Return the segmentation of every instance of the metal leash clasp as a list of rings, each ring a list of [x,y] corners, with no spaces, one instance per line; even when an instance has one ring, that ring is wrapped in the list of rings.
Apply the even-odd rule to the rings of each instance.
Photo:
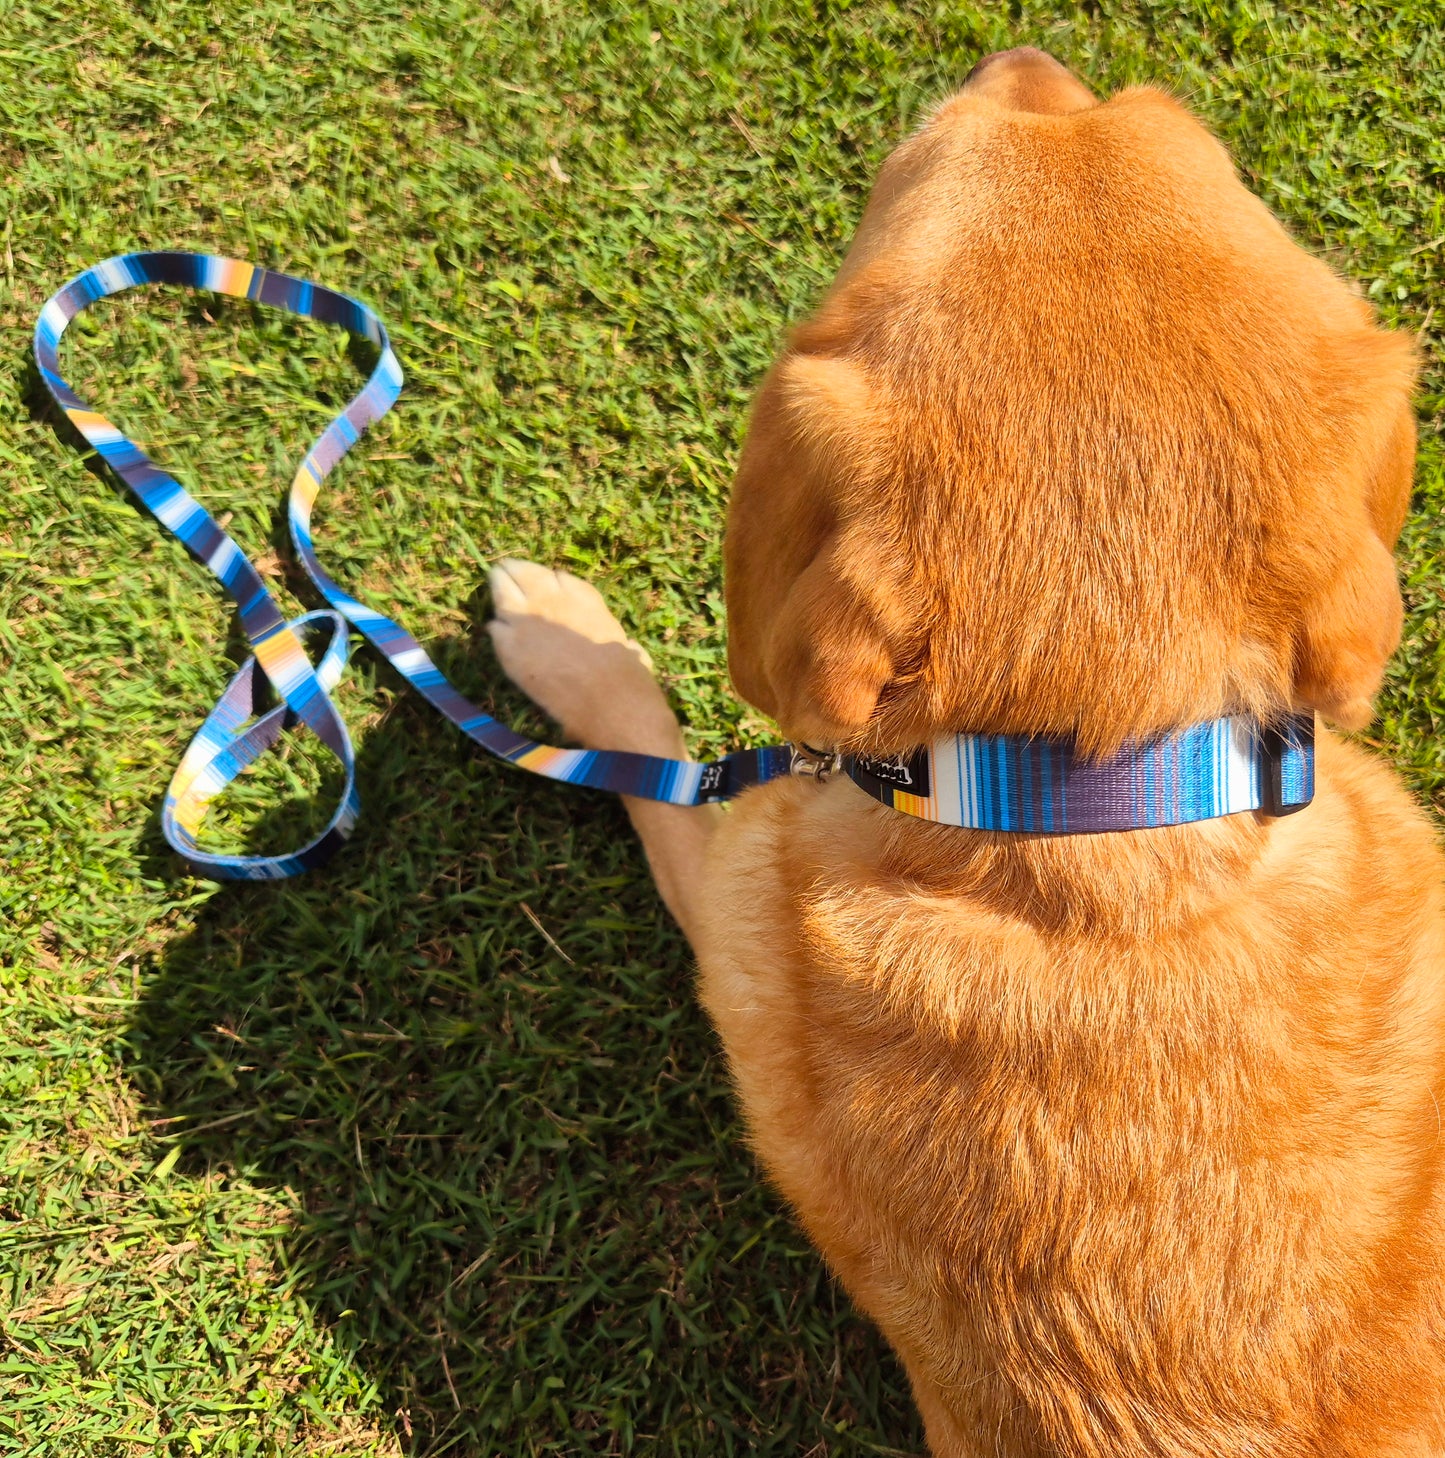
[[[819,749],[802,742],[792,742],[789,746],[791,756],[789,771],[791,775],[814,778],[822,784],[841,769],[842,757],[837,751]]]

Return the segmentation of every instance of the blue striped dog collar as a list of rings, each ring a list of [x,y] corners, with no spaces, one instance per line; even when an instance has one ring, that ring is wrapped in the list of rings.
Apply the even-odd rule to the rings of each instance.
[[[1068,742],[1036,738],[960,734],[946,736],[906,757],[842,756],[840,770],[882,804],[920,818],[954,826],[1006,832],[1067,833],[1107,832],[1181,824],[1255,810],[1278,816],[1305,808],[1314,793],[1314,717],[1305,713],[1266,727],[1248,716],[1224,717],[1130,746],[1105,761],[1079,756]]]

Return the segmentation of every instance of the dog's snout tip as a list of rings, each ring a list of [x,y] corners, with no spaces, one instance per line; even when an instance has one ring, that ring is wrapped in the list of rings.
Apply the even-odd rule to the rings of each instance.
[[[1056,61],[1046,53],[1034,47],[1022,46],[990,53],[981,58],[970,70],[963,83],[966,88],[988,70],[1002,64],[1030,64],[1059,65]]]
[[[963,83],[963,91],[993,100],[1019,111],[1060,115],[1097,106],[1097,98],[1066,66],[1042,50],[1027,45],[988,54],[976,63]]]

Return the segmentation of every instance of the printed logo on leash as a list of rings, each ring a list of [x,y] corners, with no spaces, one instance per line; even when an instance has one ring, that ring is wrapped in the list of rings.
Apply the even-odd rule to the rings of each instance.
[[[704,766],[699,785],[699,794],[704,799],[721,794],[725,791],[726,771],[727,767],[721,763],[712,763]]]

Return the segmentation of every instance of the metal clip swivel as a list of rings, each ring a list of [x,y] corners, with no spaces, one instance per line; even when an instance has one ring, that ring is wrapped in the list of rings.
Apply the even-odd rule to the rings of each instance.
[[[826,781],[841,768],[842,756],[836,751],[819,749],[802,742],[792,742],[789,746],[791,754],[789,774],[814,778],[821,783]]]

